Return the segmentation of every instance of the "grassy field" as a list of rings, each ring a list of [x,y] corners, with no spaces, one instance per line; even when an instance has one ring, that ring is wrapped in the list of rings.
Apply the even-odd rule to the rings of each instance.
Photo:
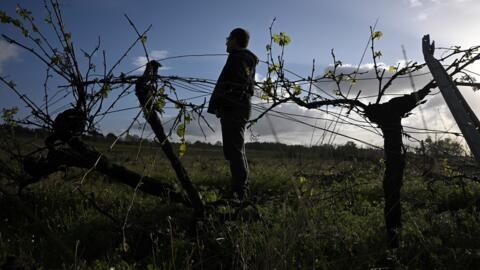
[[[219,200],[229,187],[229,170],[219,146],[196,144],[189,145],[187,154],[181,159],[207,205],[207,218],[201,222],[194,221],[191,209],[119,184],[94,171],[87,174],[85,170],[69,168],[25,189],[20,197],[0,192],[0,263],[12,254],[27,269],[329,269],[480,269],[480,185],[476,176],[480,170],[452,157],[439,157],[432,173],[423,174],[422,156],[409,155],[402,195],[403,225],[401,232],[401,247],[397,250],[388,250],[383,219],[383,193],[381,181],[384,168],[381,152],[354,148],[349,149],[326,147],[309,148],[261,144],[247,145],[252,196],[251,202],[241,204]],[[89,142],[116,162],[140,173],[155,177],[160,180],[176,183],[175,174],[158,146],[150,144],[119,144],[110,151],[106,142]],[[3,177],[0,183],[4,190],[14,190],[9,180]]]

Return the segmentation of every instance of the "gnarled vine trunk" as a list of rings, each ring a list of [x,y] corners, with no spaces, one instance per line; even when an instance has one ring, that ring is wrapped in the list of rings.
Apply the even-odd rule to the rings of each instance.
[[[382,131],[384,137],[385,171],[383,181],[384,196],[385,200],[384,215],[389,247],[398,249],[399,245],[398,233],[402,225],[401,218],[401,198],[400,193],[403,182],[403,178],[405,166],[405,156],[402,139],[402,128],[401,119],[406,116],[412,109],[416,107],[423,98],[428,94],[429,90],[424,89],[408,95],[394,98],[382,104],[370,104],[365,109],[366,116],[373,122],[378,124]]]
[[[204,204],[199,193],[190,178],[179,158],[175,153],[173,148],[165,133],[163,126],[154,108],[154,96],[156,77],[158,69],[161,65],[155,61],[150,61],[147,65],[144,73],[142,77],[138,79],[135,90],[136,94],[143,109],[146,120],[150,125],[161,145],[162,149],[166,155],[175,171],[178,179],[185,190],[197,217],[204,217]]]
[[[93,169],[119,182],[127,185],[133,188],[139,186],[138,189],[148,194],[165,198],[188,205],[190,205],[183,196],[175,191],[175,187],[168,183],[164,183],[156,179],[136,173],[120,165],[113,163],[104,155],[93,149],[75,137],[69,141],[70,148],[50,149],[47,156],[43,158],[26,158],[23,162],[24,170],[33,178],[27,179],[28,183],[21,183],[24,185],[39,181],[42,178],[61,170],[66,167],[73,167],[89,169]],[[141,181],[141,185],[137,184]]]

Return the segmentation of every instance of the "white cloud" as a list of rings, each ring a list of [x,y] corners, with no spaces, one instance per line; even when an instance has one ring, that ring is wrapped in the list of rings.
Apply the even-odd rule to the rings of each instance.
[[[419,0],[409,0],[410,7],[416,7],[423,6],[423,3]]]
[[[351,80],[345,81],[340,84],[341,89],[343,94],[349,94],[348,97],[353,97],[361,90],[360,99],[363,103],[374,102],[379,90],[379,82],[376,76],[373,62],[361,65],[358,69],[358,73],[355,77],[356,82],[352,84]],[[387,96],[381,100],[388,100],[388,96],[391,95],[405,94],[413,91],[409,75],[404,75],[396,78],[385,93]],[[395,63],[389,64],[388,63],[378,62],[377,65],[380,69],[385,69],[382,81],[382,88],[394,73],[388,71],[390,66],[401,68],[405,66],[405,60],[399,60]],[[418,89],[430,80],[431,77],[428,74],[428,70],[425,68],[412,74],[415,86]],[[317,84],[319,90],[323,90],[323,93],[319,91],[318,94],[327,97],[328,94],[333,95],[337,87],[332,81],[325,81]],[[337,74],[351,74],[357,70],[356,66],[349,64],[343,64],[341,67],[337,68]],[[325,72],[332,69],[332,67],[328,67]]]
[[[4,40],[0,40],[0,75],[3,71],[3,68],[6,63],[11,60],[18,58],[19,54],[19,49],[16,45],[11,44]]]
[[[430,34],[432,39],[441,47],[446,47],[456,45],[464,47],[474,46],[480,44],[478,38],[478,28],[474,26],[478,25],[478,15],[480,12],[480,5],[474,1],[446,0],[441,0],[426,5],[420,9],[418,13],[412,15],[413,17],[410,22],[403,27],[414,35],[421,36],[426,33]]]
[[[473,0],[407,0],[409,6],[415,8],[428,6],[443,5],[447,5],[445,6],[452,5],[462,4],[464,3],[473,2]]]
[[[469,0],[407,0],[410,7],[415,9],[418,13],[411,13],[411,22],[416,30],[425,29],[429,32],[437,30],[447,36],[453,37],[457,34],[464,32],[468,32],[466,25],[475,25],[477,20],[478,12],[480,7],[475,1]],[[419,21],[424,25],[418,25]],[[462,40],[457,37],[454,38],[457,40]]]
[[[428,14],[423,12],[422,12],[418,14],[415,19],[417,21],[424,21],[428,19]]]

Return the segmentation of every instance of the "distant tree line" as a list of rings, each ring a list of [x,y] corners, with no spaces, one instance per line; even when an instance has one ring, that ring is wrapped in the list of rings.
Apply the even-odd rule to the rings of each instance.
[[[327,144],[310,146],[300,145],[291,145],[273,142],[251,142],[246,144],[247,151],[276,152],[280,157],[295,158],[326,158],[350,160],[369,160],[381,158],[383,154],[382,149],[368,148],[363,148],[351,141],[347,141],[344,145],[331,145]],[[449,138],[435,140],[430,137],[424,140],[423,149],[417,148],[415,154],[424,154],[432,157],[439,158],[450,156],[464,156],[465,152],[464,147],[458,142]],[[147,144],[151,143],[156,144],[155,142],[141,137],[135,134],[127,134],[119,139],[118,136],[110,132],[105,135],[99,132],[81,135],[84,140],[111,143],[118,139],[117,143],[124,144],[136,144],[141,141]],[[4,132],[8,130],[15,133],[18,136],[33,137],[41,139],[45,138],[50,134],[48,129],[34,128],[30,128],[19,125],[12,126],[4,124],[0,124],[0,129]],[[187,143],[196,150],[218,148],[220,149],[221,142],[210,143],[208,142],[196,141],[192,143]]]

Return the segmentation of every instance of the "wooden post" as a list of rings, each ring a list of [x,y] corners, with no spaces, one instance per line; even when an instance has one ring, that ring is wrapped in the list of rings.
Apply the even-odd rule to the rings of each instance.
[[[423,37],[422,44],[423,52],[426,63],[452,114],[457,124],[465,138],[468,145],[473,155],[477,161],[480,161],[480,122],[464,98],[461,94],[453,81],[441,64],[433,55],[434,51],[434,42],[430,43],[430,38],[428,34]]]

